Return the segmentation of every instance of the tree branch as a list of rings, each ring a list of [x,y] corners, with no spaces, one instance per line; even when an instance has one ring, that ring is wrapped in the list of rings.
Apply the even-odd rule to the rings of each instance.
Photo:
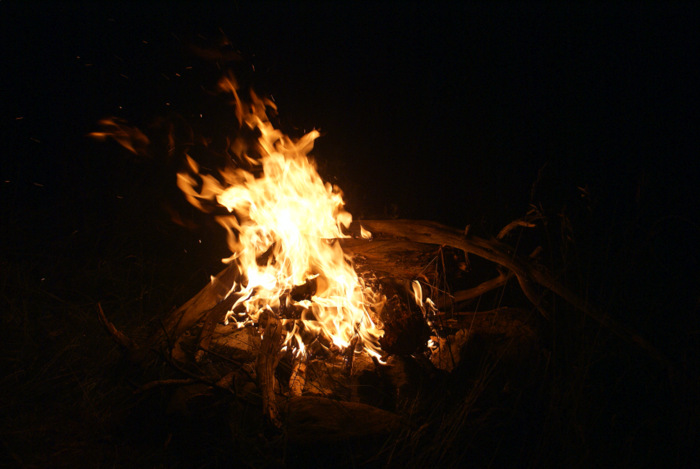
[[[625,340],[636,345],[644,350],[657,361],[667,367],[671,366],[669,361],[646,339],[588,303],[558,281],[543,267],[532,264],[516,255],[512,248],[496,239],[487,240],[476,236],[465,237],[462,231],[431,221],[405,220],[362,220],[362,225],[374,233],[378,233],[407,238],[413,241],[430,244],[447,245],[478,256],[500,265],[511,271],[517,278],[522,291],[528,299],[545,317],[549,317],[549,313],[544,307],[541,296],[535,291],[535,283],[559,296],[572,306],[593,319]]]

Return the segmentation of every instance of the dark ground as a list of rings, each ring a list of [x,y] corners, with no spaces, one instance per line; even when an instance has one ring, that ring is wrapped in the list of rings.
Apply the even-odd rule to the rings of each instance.
[[[243,57],[236,64],[263,93],[275,95],[282,125],[292,133],[319,127],[323,134],[314,152],[323,176],[344,188],[350,211],[358,217],[431,219],[489,236],[536,204],[550,220],[542,240],[550,263],[565,281],[607,312],[651,340],[673,362],[670,371],[583,318],[559,320],[546,335],[553,362],[542,380],[542,421],[524,428],[537,434],[517,437],[510,419],[508,437],[461,456],[482,465],[691,467],[698,435],[700,265],[697,185],[698,177],[698,8],[687,4],[524,6],[506,3],[466,6],[279,4],[234,2],[195,7],[182,3],[131,4],[0,2],[0,31],[3,46],[0,205],[1,235],[0,464],[22,467],[191,467],[234,466],[236,459],[226,448],[226,425],[220,418],[186,423],[167,415],[158,397],[131,395],[146,378],[124,360],[96,319],[97,301],[118,326],[141,340],[148,326],[198,291],[219,268],[224,247],[221,234],[204,224],[190,231],[173,223],[166,207],[180,208],[187,219],[203,220],[182,205],[174,185],[172,161],[135,159],[114,144],[86,139],[101,117],[116,115],[145,128],[164,116],[179,116],[214,134],[231,125],[206,91],[218,73],[212,63],[192,54],[192,45],[222,50],[222,31]],[[534,442],[534,451],[514,451]]]

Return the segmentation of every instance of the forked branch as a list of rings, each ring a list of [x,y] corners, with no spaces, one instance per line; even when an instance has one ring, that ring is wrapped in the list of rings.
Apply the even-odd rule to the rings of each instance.
[[[374,233],[381,233],[422,243],[450,246],[478,256],[502,266],[512,272],[517,278],[522,291],[528,299],[545,317],[549,317],[549,313],[542,301],[542,296],[536,290],[535,285],[539,285],[560,297],[568,303],[627,341],[636,344],[664,366],[669,366],[668,360],[646,339],[588,303],[553,277],[546,268],[531,263],[517,255],[511,247],[496,239],[487,240],[476,236],[465,236],[463,232],[435,222],[414,220],[362,220],[362,225]]]

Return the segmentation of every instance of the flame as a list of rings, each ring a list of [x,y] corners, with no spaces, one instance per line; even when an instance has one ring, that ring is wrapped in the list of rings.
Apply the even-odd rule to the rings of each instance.
[[[372,238],[372,233],[365,229],[363,228],[365,227],[360,226],[360,236],[362,239],[371,240]]]
[[[267,109],[277,110],[273,102],[250,92],[250,102],[241,100],[236,80],[228,76],[219,82],[219,90],[232,96],[239,125],[259,134],[255,147],[250,150],[240,138],[229,145],[229,150],[239,158],[241,164],[220,171],[217,175],[205,174],[194,159],[187,155],[187,168],[178,175],[178,185],[193,205],[208,212],[212,203],[225,208],[229,214],[215,218],[228,232],[228,242],[232,255],[222,261],[235,263],[243,279],[231,286],[228,295],[235,295],[236,301],[226,316],[226,322],[235,321],[239,327],[260,321],[262,312],[279,316],[287,331],[284,344],[299,354],[305,354],[309,343],[319,337],[344,350],[358,340],[368,353],[380,359],[378,339],[383,333],[377,314],[383,298],[364,284],[338,242],[352,221],[352,215],[345,210],[342,194],[339,188],[323,181],[308,155],[320,133],[315,130],[298,139],[292,139],[273,126],[267,115]],[[361,237],[370,238],[372,234],[362,228]]]
[[[433,332],[435,332],[435,326],[431,319],[438,311],[437,307],[430,297],[423,298],[423,290],[422,286],[418,280],[413,280],[411,284],[414,296],[414,299],[427,323]],[[431,348],[434,343],[432,345],[430,340],[427,347]]]
[[[99,125],[103,128],[103,132],[93,132],[87,135],[101,141],[111,138],[128,150],[137,155],[147,157],[149,156],[147,149],[150,142],[147,136],[138,129],[129,125],[121,119],[115,118],[106,118],[99,121]]]

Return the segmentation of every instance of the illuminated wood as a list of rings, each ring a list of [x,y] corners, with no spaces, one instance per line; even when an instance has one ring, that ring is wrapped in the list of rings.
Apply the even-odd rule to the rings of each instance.
[[[485,239],[475,236],[466,236],[464,232],[432,221],[406,220],[363,220],[361,225],[373,232],[385,234],[421,243],[450,246],[478,256],[500,265],[510,271],[515,275],[524,294],[546,318],[550,315],[542,294],[536,289],[536,285],[541,286],[565,300],[565,301],[620,337],[646,351],[653,358],[668,367],[669,361],[646,339],[587,302],[561,283],[542,266],[534,264],[516,255],[511,247],[497,239]]]
[[[282,342],[284,338],[282,334],[283,327],[277,317],[273,314],[266,314],[266,321],[259,354],[257,358],[256,367],[257,378],[262,398],[263,416],[266,423],[271,425],[276,428],[281,428],[282,424],[279,413],[275,391],[275,371],[280,359],[280,350],[282,346]]]

